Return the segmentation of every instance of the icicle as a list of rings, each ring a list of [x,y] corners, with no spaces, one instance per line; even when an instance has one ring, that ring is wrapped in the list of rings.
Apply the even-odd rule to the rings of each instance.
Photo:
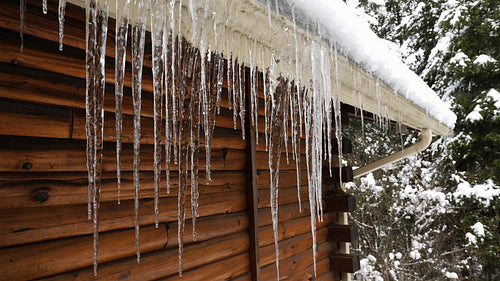
[[[89,220],[92,216],[93,226],[93,255],[94,275],[97,275],[97,268],[99,225],[98,214],[100,202],[100,184],[102,169],[103,145],[104,107],[105,77],[105,57],[107,33],[108,9],[108,1],[98,4],[95,0],[89,2],[87,8],[86,41],[87,41],[86,64],[86,118],[87,152],[87,165],[89,177],[89,211],[88,209]]]
[[[137,262],[140,263],[140,248],[139,225],[139,200],[140,180],[139,176],[140,164],[140,150],[141,128],[141,93],[142,73],[144,52],[147,14],[149,7],[149,1],[135,0],[134,5],[135,14],[132,32],[132,91],[134,114],[134,138],[133,142],[134,152],[133,175],[134,185],[134,198],[135,220],[135,228],[136,246]]]
[[[64,28],[65,14],[66,0],[59,0],[58,12],[59,28],[59,50],[61,51],[63,50],[63,46]]]
[[[271,5],[270,0],[267,0],[268,16],[269,23],[269,27],[273,26],[271,24]]]
[[[337,141],[338,152],[339,176],[339,182],[342,187],[342,145],[341,122],[341,106],[340,102],[341,90],[341,85],[339,81],[339,76],[340,72],[339,68],[337,47],[334,43],[334,54],[335,70],[336,68],[335,75],[335,86],[333,106],[335,117],[335,133]]]
[[[47,0],[43,0],[42,3],[42,8],[43,14],[47,14],[48,9],[47,8]]]
[[[116,142],[117,172],[118,204],[120,204],[121,182],[121,157],[122,135],[122,112],[123,88],[126,58],[126,52],[129,18],[129,8],[130,0],[117,0],[116,3],[117,18],[116,23],[115,50],[115,108]]]
[[[25,23],[26,5],[26,0],[20,0],[20,33],[21,45],[20,50],[21,54],[23,52],[24,42],[24,35]]]
[[[358,92],[359,104],[361,120],[361,122],[362,136],[364,136],[364,118],[363,103],[362,96],[360,92]]]
[[[165,176],[166,180],[167,194],[171,193],[170,192],[170,172],[171,150],[171,137],[172,133],[170,127],[171,122],[170,109],[170,95],[169,93],[171,80],[169,76],[169,65],[172,63],[170,53],[171,49],[170,47],[172,43],[171,41],[171,34],[167,34],[167,25],[165,28],[163,35],[164,69],[164,76],[165,110]]]
[[[176,80],[180,82],[178,89],[179,93],[178,97],[179,119],[178,146],[179,158],[178,162],[179,166],[179,181],[178,204],[178,232],[179,276],[182,276],[183,239],[185,226],[186,202],[187,181],[189,164],[188,158],[189,140],[188,130],[189,120],[186,120],[185,111],[185,102],[189,101],[186,97],[186,87],[184,82],[186,78],[186,71],[187,67],[184,67],[189,59],[189,51],[182,47],[182,42],[179,46],[179,58],[183,58],[178,61],[178,66],[176,76]]]
[[[164,16],[166,13],[164,0],[153,0],[151,4],[155,7],[151,11],[151,30],[153,75],[154,97],[154,193],[155,225],[158,229],[159,220],[158,222],[159,210],[158,206],[159,202],[159,195],[161,171],[161,141],[160,137],[162,120],[162,100],[163,78],[163,34],[165,22],[165,18]]]
[[[276,91],[276,98],[272,106],[272,115],[271,119],[273,124],[271,127],[271,138],[269,150],[270,187],[270,197],[272,220],[274,236],[276,260],[277,280],[279,280],[279,258],[278,235],[278,192],[279,170],[281,151],[281,146],[283,139],[283,131],[286,107],[287,83],[282,81]]]
[[[199,127],[200,101],[199,94],[197,90],[197,86],[200,82],[196,69],[198,65],[198,53],[194,51],[194,57],[193,68],[194,72],[192,80],[190,99],[189,111],[190,133],[190,151],[191,173],[191,200],[192,222],[192,230],[193,240],[196,241],[196,218],[199,216],[198,211],[198,201],[199,197],[198,182],[198,174],[199,164],[198,160],[199,148]]]
[[[238,73],[239,97],[238,95],[239,103],[239,109],[240,107],[239,113],[241,124],[241,126],[242,138],[245,139],[245,100],[246,92],[245,87],[246,89],[245,74],[245,68],[244,64],[240,64],[242,65],[239,65]]]

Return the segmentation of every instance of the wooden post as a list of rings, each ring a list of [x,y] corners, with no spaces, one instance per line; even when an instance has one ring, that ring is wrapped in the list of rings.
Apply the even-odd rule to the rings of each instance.
[[[258,217],[258,195],[257,176],[256,153],[256,133],[254,127],[251,126],[250,117],[251,119],[250,94],[250,72],[245,68],[246,70],[244,74],[245,78],[246,111],[245,120],[245,134],[247,139],[246,144],[246,169],[248,178],[247,179],[247,210],[249,217],[249,224],[248,228],[250,236],[250,245],[249,249],[250,263],[250,270],[252,274],[252,281],[260,281],[260,267],[259,250]]]

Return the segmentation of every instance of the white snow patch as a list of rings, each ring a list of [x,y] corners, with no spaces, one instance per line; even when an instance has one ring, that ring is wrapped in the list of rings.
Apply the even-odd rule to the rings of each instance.
[[[412,250],[410,253],[410,258],[414,259],[415,260],[419,259],[421,256],[421,255],[418,250],[414,249],[416,250]]]
[[[470,62],[470,60],[468,56],[464,53],[463,52],[459,52],[455,54],[455,56],[450,59],[450,63],[451,63],[457,64],[463,67],[465,67],[467,66],[467,62]]]
[[[458,279],[458,274],[454,272],[446,272],[445,275],[447,278],[452,279]]]
[[[483,54],[481,54],[474,60],[474,64],[483,65],[487,64],[488,63],[496,63],[497,61],[493,58],[487,55]]]
[[[483,119],[483,117],[480,112],[482,111],[482,108],[478,105],[476,105],[474,109],[466,116],[466,120],[470,121],[471,122],[478,121]]]
[[[465,236],[466,236],[466,238],[469,242],[469,244],[477,244],[477,240],[476,236],[469,232],[467,232]]]
[[[495,107],[500,108],[500,92],[499,92],[495,89],[493,88],[489,90],[486,96],[491,98],[495,103]]]
[[[484,226],[481,222],[478,222],[472,226],[471,227],[472,231],[473,230],[477,237],[484,237],[485,233]]]
[[[485,207],[489,207],[491,201],[496,197],[500,196],[500,187],[496,186],[490,178],[483,184],[479,184],[472,186],[467,182],[463,182],[458,184],[457,189],[452,195],[456,198],[464,197],[469,198],[473,197],[480,201]]]

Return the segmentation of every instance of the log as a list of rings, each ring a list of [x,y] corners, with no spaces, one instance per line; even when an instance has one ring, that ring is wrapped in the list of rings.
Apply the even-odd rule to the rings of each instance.
[[[30,102],[58,106],[71,107],[85,109],[85,79],[24,67],[17,65],[0,63],[0,97],[12,99],[25,102]],[[153,117],[153,98],[152,93],[142,91],[141,116]],[[115,112],[115,106],[114,87],[106,87],[104,107],[106,112]],[[131,92],[130,88],[124,88],[123,106],[122,110],[124,114],[133,114],[133,110]]]
[[[329,271],[321,275],[319,275],[316,279],[315,277],[315,281],[340,281],[341,279],[341,274]]]
[[[342,254],[336,253],[338,254],[331,255],[330,258],[330,271],[346,273],[354,273],[360,269],[360,263],[359,256],[357,255]]]
[[[40,107],[38,105],[12,101],[7,99],[0,98],[0,134],[4,135],[31,136],[55,138],[71,138],[72,116],[73,114],[70,108],[50,107]]]
[[[328,194],[324,197],[324,201],[325,201],[324,207],[327,212],[352,212],[356,210],[356,199],[354,196],[343,193],[337,193],[333,194]]]
[[[304,201],[306,202],[302,202],[302,212],[300,212],[298,203],[293,203],[279,206],[278,219],[279,222],[284,222],[299,218],[306,217],[310,216],[310,206],[308,201]],[[259,227],[270,225],[272,222],[271,214],[271,210],[268,206],[268,208],[259,208]]]
[[[252,275],[249,271],[249,273],[239,276],[233,279],[230,280],[232,281],[252,281]]]
[[[347,242],[351,243],[357,241],[358,237],[358,229],[356,226],[350,225],[331,225],[329,226],[328,227],[328,241],[343,242]]]
[[[307,280],[315,275],[312,268],[313,262],[312,251],[305,251],[280,261],[280,279],[289,280],[291,279],[296,280]],[[333,244],[326,242],[318,245],[316,256],[317,260],[317,269],[325,267],[327,272],[329,268],[329,262],[328,258],[330,254],[335,248]],[[276,280],[276,268],[275,264],[270,264],[261,269],[261,280]]]
[[[249,258],[248,253],[245,253],[219,261],[197,268],[184,272],[182,278],[177,275],[173,275],[168,277],[158,279],[158,281],[207,281],[205,280],[220,281],[235,280],[236,277],[249,271]]]
[[[0,153],[3,157],[0,158],[0,171],[8,172],[35,171],[33,172],[74,171],[87,171],[85,150],[86,146],[85,141],[75,140],[67,140],[20,137],[0,136]],[[211,170],[244,170],[245,150],[219,149],[214,149],[211,153],[212,158],[211,165]],[[116,171],[115,145],[112,143],[104,142],[103,171]],[[141,171],[146,170],[153,171],[153,146],[149,145],[141,145]],[[122,161],[122,171],[131,171],[133,168],[133,152],[132,145],[124,143],[121,157]],[[205,166],[204,153],[200,154],[200,170],[203,170]],[[174,170],[178,167],[172,163],[169,169]]]
[[[0,212],[0,224],[4,227],[0,228],[0,247],[16,245],[59,238],[68,237],[93,233],[93,224],[87,217],[87,204],[82,205],[71,205],[13,209],[7,209]],[[125,200],[119,205],[115,202],[105,202],[101,203],[99,214],[99,231],[103,232],[108,231],[134,227],[134,200]],[[201,194],[199,212],[200,217],[226,213],[243,211],[246,206],[246,197],[244,193]],[[166,198],[159,201],[159,221],[163,223],[177,221],[177,198]],[[155,223],[153,200],[147,199],[140,201],[139,215],[140,225],[150,225]],[[190,201],[189,195],[186,204],[186,219],[191,218]]]
[[[13,280],[18,279],[31,279],[44,277],[92,265],[92,235],[87,235],[32,244],[0,249],[0,269],[3,273],[2,278]],[[245,230],[248,224],[248,220],[244,211],[227,215],[218,215],[200,218],[196,225],[198,243],[218,237],[234,234]],[[135,229],[122,230],[102,233],[99,238],[99,253],[98,262],[101,263],[128,257],[135,255]],[[168,223],[157,228],[153,226],[148,226],[140,228],[141,248],[142,254],[166,248],[177,248],[177,223]],[[193,243],[192,236],[192,225],[190,219],[186,225],[186,232],[184,238],[185,245]]]
[[[288,170],[280,170],[279,177],[279,187],[292,187],[297,185],[297,175],[296,171]],[[269,189],[270,185],[270,174],[269,170],[258,170],[257,173],[257,183],[259,189]],[[300,185],[308,185],[307,171],[300,170]]]
[[[172,249],[165,251],[158,251],[141,256],[141,263],[138,264],[135,257],[128,258],[99,265],[98,275],[94,278],[92,268],[85,268],[75,271],[47,278],[42,280],[94,280],[98,279],[107,280],[116,280],[120,279],[135,280],[153,280],[174,274],[178,272],[178,249]],[[212,263],[216,261],[241,254],[248,250],[248,233],[246,231],[223,237],[212,239],[204,242],[188,245],[184,247],[183,262],[183,270],[187,271],[191,269]]]
[[[44,15],[39,1],[27,1],[24,34],[40,38],[54,42],[59,42],[58,27],[58,10],[57,2],[53,1],[48,1],[48,13]],[[80,7],[73,6],[71,3],[67,3],[65,12],[64,33],[64,47],[69,46],[81,49],[86,49],[85,38],[85,14]],[[4,0],[3,8],[0,12],[0,27],[14,31],[19,31],[19,3],[14,0]],[[106,53],[108,57],[114,57],[115,53],[115,20],[112,18],[108,18],[108,37],[106,47]],[[151,52],[151,43],[149,39],[149,43],[145,47],[145,53],[144,66],[149,67],[153,67],[150,56]],[[127,62],[131,63],[131,52],[128,48],[126,58]],[[128,45],[130,46],[130,40]]]
[[[282,260],[287,258],[295,254],[305,251],[312,248],[312,238],[311,233],[304,233],[293,238],[287,239],[279,242],[279,259]],[[274,243],[260,248],[260,258],[261,268],[267,265],[274,263],[276,258],[275,255],[275,249]],[[326,242],[327,228],[317,229],[317,245]]]
[[[10,63],[26,67],[52,72],[83,79],[86,77],[85,64],[85,50],[66,46],[62,52],[58,50],[58,43],[29,36],[24,36],[24,45],[23,52],[20,54],[19,33],[1,29],[0,36],[3,39],[0,43],[0,47],[3,51],[0,55],[0,62],[6,63]],[[142,91],[153,92],[153,81],[151,68],[143,67],[142,87]],[[114,65],[108,57],[105,69],[105,80],[107,84],[114,85],[115,81],[114,72]],[[125,72],[124,83],[125,87],[132,87],[132,78],[130,69]]]
[[[70,179],[66,179],[59,173],[50,173],[47,178],[31,179],[23,179],[25,178],[11,179],[5,178],[0,174],[0,209],[28,207],[81,204],[87,203],[88,195],[87,173],[81,173]],[[241,171],[230,172],[220,171],[214,171],[212,174],[212,181],[210,185],[206,185],[206,179],[204,171],[199,173],[199,190],[200,194],[231,192],[245,192],[245,184],[246,180],[245,173]],[[101,181],[101,189],[100,196],[101,202],[110,201],[117,201],[117,194],[116,173],[108,172],[103,174]],[[154,177],[152,172],[141,172],[141,183],[140,198],[154,198]],[[134,199],[133,175],[132,172],[122,172],[121,200]],[[170,194],[166,194],[166,182],[163,174],[161,179],[160,194],[160,198],[169,197],[177,197],[178,191],[178,172],[172,171],[170,177]]]
[[[311,220],[309,216],[304,217],[293,220],[286,222],[280,222],[278,225],[278,241],[289,239],[302,234],[306,233],[310,233],[311,229]],[[272,224],[259,228],[259,246],[263,247],[274,243],[274,237]],[[332,213],[324,214],[324,218],[323,222],[317,222],[316,227],[318,229],[325,227],[330,224],[333,223],[337,216]]]
[[[278,201],[279,205],[283,205],[293,203],[298,203],[297,192],[297,187],[292,187],[290,188],[279,188],[279,192]],[[269,190],[260,189],[258,192],[258,207],[261,208],[270,207],[270,194]],[[303,202],[308,200],[308,193],[307,186],[303,186],[300,190],[301,194],[301,201]]]

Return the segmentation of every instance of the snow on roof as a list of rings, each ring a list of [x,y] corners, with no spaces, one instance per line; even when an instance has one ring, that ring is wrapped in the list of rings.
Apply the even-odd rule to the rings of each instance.
[[[389,49],[387,43],[373,32],[366,21],[358,16],[353,8],[346,5],[342,0],[316,0],[312,2],[307,0],[281,0],[276,2],[279,13],[283,16],[290,18],[290,11],[293,7],[297,20],[297,25],[317,32],[317,28],[309,28],[320,25],[323,34],[319,37],[326,38],[333,38],[339,46],[342,53],[372,75],[380,79],[401,96],[407,99],[450,128],[453,128],[456,121],[456,116],[449,108],[423,80],[406,66],[395,52]],[[262,3],[270,0],[258,0]]]

